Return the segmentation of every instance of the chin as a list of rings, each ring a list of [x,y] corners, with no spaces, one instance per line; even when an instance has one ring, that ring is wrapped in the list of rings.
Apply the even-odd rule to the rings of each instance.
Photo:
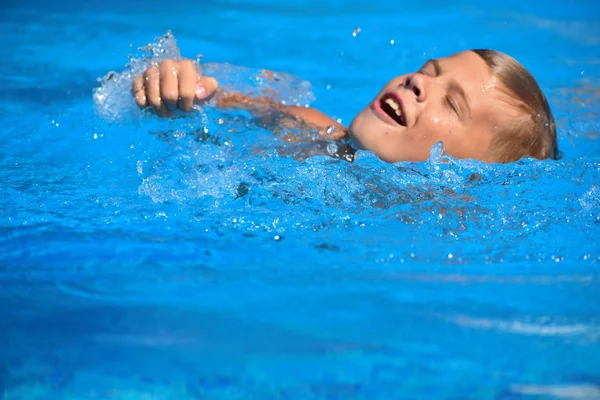
[[[359,150],[367,150],[360,139],[360,135],[359,132],[360,130],[355,123],[356,120],[357,119],[353,120],[349,127],[348,132],[348,137],[350,140],[353,146],[354,147]]]
[[[371,150],[371,146],[369,146],[369,139],[374,139],[369,137],[369,131],[373,135],[373,130],[377,128],[370,123],[369,109],[364,109],[353,119],[349,127],[349,135],[351,139],[354,144],[358,149],[367,150]]]

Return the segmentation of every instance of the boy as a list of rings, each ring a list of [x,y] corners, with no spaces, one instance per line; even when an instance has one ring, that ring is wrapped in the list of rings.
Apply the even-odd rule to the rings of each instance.
[[[239,93],[229,93],[219,90],[217,80],[199,74],[194,63],[189,60],[166,60],[148,69],[133,81],[133,93],[139,107],[149,106],[160,115],[168,115],[176,108],[186,111],[191,110],[194,103],[201,104],[215,96],[217,106],[225,108],[244,108],[259,116],[277,113],[292,121],[318,130],[325,139],[340,139],[348,136],[359,149],[370,150],[383,160],[389,162],[426,160],[433,145],[441,140],[448,154],[458,158],[472,158],[487,162],[512,162],[524,157],[555,158],[558,153],[554,120],[546,98],[531,74],[512,57],[493,50],[469,50],[440,59],[430,60],[417,72],[399,76],[390,81],[367,107],[358,114],[347,128],[326,115],[312,108],[282,105],[266,97],[253,98]]]

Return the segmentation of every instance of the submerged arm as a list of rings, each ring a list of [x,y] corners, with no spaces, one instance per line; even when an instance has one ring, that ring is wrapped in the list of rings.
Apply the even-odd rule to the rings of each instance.
[[[278,121],[286,125],[292,125],[296,123],[304,124],[309,128],[317,130],[325,139],[340,139],[346,135],[347,128],[329,116],[316,109],[308,107],[283,105],[266,96],[254,97],[238,92],[222,92],[217,90],[215,97],[217,107],[222,108],[244,109],[261,118],[267,119],[275,114],[279,114],[287,118]],[[287,126],[293,128],[296,126]]]

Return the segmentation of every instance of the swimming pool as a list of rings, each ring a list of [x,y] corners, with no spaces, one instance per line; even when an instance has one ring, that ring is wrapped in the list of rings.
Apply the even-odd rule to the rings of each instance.
[[[327,1],[221,0],[169,3],[110,1],[97,3],[65,2],[51,7],[35,0],[4,7],[1,17],[0,170],[0,399],[378,399],[443,398],[447,399],[600,398],[600,153],[598,108],[600,96],[600,13],[596,2],[429,2],[419,5],[400,2]],[[204,54],[203,62],[226,62],[251,68],[237,73],[242,79],[259,67],[288,72],[300,78],[285,88],[287,95],[308,101],[347,123],[391,76],[418,68],[424,60],[468,48],[492,47],[512,54],[534,73],[549,98],[557,120],[562,159],[487,166],[477,162],[452,160],[435,147],[429,162],[386,164],[364,152],[352,164],[322,156],[300,160],[279,154],[272,133],[253,126],[243,113],[198,112],[183,119],[161,121],[126,110],[119,121],[111,123],[97,115],[92,93],[108,70],[123,71],[129,55],[171,29],[184,56]],[[126,93],[118,92],[112,97],[124,102]]]

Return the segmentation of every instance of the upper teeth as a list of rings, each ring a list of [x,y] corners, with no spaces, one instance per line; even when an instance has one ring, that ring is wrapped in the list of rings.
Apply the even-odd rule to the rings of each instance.
[[[394,111],[397,116],[401,117],[402,115],[401,111],[400,106],[393,98],[387,98],[386,100],[385,98],[385,103],[389,105]]]

